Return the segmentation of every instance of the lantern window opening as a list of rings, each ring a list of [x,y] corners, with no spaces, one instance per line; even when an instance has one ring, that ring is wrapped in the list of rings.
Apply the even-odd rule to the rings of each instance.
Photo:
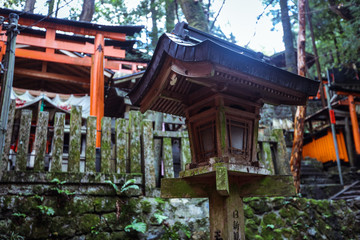
[[[229,153],[240,157],[246,160],[250,160],[251,152],[252,127],[252,122],[243,119],[226,116],[227,120],[228,148]]]
[[[195,125],[195,131],[196,137],[198,140],[197,142],[199,146],[198,145],[198,150],[197,157],[198,163],[205,162],[210,158],[213,157],[217,156],[216,139],[217,139],[216,128],[216,123],[215,119],[212,119],[212,120]]]

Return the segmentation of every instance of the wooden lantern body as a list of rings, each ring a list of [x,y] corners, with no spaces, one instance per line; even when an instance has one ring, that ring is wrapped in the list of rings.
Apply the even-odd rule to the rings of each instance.
[[[190,144],[192,152],[192,162],[188,168],[195,168],[220,162],[238,165],[247,166],[260,167],[256,158],[256,151],[257,133],[259,117],[259,110],[262,105],[259,101],[255,102],[219,93],[217,93],[193,104],[185,110],[187,117],[187,124],[190,135]]]

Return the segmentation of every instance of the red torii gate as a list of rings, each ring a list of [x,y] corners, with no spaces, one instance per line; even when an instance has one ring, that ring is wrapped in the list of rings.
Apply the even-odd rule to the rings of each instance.
[[[90,87],[90,115],[97,117],[97,129],[100,131],[101,119],[104,115],[104,69],[121,70],[123,65],[132,66],[126,73],[133,73],[138,71],[138,66],[146,67],[146,63],[139,63],[115,60],[110,60],[104,57],[121,58],[125,58],[125,50],[112,46],[105,46],[105,38],[118,41],[126,41],[126,34],[131,35],[137,32],[140,32],[143,26],[109,26],[83,22],[45,17],[45,16],[14,11],[7,9],[0,9],[0,16],[7,17],[9,13],[13,12],[20,15],[19,21],[19,25],[26,29],[34,27],[45,28],[46,31],[45,36],[22,32],[18,35],[16,43],[31,46],[31,49],[17,48],[14,55],[18,58],[21,58],[42,61],[42,70],[40,71],[15,67],[15,74],[26,77],[56,81],[66,83],[79,84],[82,86]],[[53,73],[47,72],[47,63],[49,62],[90,67],[90,80],[64,73]],[[70,39],[61,39],[57,38],[57,31],[74,34],[73,36],[83,35],[84,39],[91,39],[84,36],[91,36],[95,37],[93,44],[88,41],[81,42]],[[0,60],[5,53],[6,35],[0,35]],[[82,53],[83,57],[70,56],[59,53],[59,50],[63,50]],[[100,134],[98,134],[97,141],[97,146],[100,146]],[[91,57],[85,56],[90,54]]]

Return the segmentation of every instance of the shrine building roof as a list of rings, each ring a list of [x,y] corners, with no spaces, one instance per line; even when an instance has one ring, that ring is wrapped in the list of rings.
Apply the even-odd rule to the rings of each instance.
[[[205,97],[218,92],[227,95],[273,104],[302,105],[306,104],[307,98],[317,93],[319,82],[292,73],[267,64],[263,55],[220,39],[190,27],[185,23],[179,23],[171,34],[164,33],[160,38],[150,63],[142,78],[137,83],[129,95],[133,105],[140,106],[141,111],[144,112],[149,109],[181,116],[185,115],[184,108]]]

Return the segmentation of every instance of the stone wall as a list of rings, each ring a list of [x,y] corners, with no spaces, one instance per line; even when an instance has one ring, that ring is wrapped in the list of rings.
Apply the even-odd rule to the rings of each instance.
[[[150,239],[187,239],[187,234],[193,239],[209,239],[208,204],[207,199],[167,199],[143,197],[141,191],[135,190],[125,195],[117,194],[111,183],[98,183],[99,179],[80,184],[59,182],[45,183],[38,180],[25,185],[26,176],[18,177],[25,181],[10,182],[13,177],[9,176],[7,181],[0,183],[0,239]],[[360,234],[359,212],[360,208],[360,199],[352,202],[338,201],[315,200],[302,198],[282,198],[245,198],[246,235],[247,239],[357,239]],[[139,233],[133,229],[147,226],[145,233]],[[130,232],[125,232],[126,226]]]

